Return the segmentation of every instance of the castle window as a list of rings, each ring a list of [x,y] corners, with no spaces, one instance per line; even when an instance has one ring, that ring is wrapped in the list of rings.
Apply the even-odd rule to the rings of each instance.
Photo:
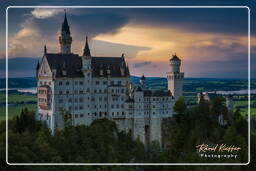
[[[116,107],[119,108],[119,105],[117,103]]]
[[[72,106],[69,106],[69,110],[72,110]]]
[[[122,89],[121,92],[124,93],[124,89]]]
[[[80,113],[80,117],[83,117],[85,115],[81,114]]]
[[[118,85],[121,85],[121,81],[118,81]]]
[[[76,105],[75,108],[76,111],[78,109]]]
[[[122,103],[121,108],[124,108],[124,105]]]
[[[112,112],[112,116],[114,116],[114,112]]]
[[[95,111],[94,115],[97,116],[96,112]]]
[[[73,99],[69,98],[68,102],[72,102],[72,100]]]
[[[80,90],[79,93],[82,94],[83,94],[83,90]]]
[[[95,99],[96,98],[92,97],[92,101],[95,101]]]
[[[62,94],[62,91],[60,89],[59,94]]]
[[[90,73],[88,73],[87,75],[89,78],[90,74]]]
[[[59,99],[59,103],[62,103],[63,101],[63,99]]]
[[[99,85],[99,81],[95,81],[95,84],[98,85]]]
[[[76,90],[73,92],[76,94],[79,92]]]
[[[69,94],[69,91],[67,89],[66,94]]]
[[[112,93],[114,93],[114,89],[112,89]]]
[[[106,85],[107,83],[107,81],[103,81],[103,84]]]
[[[94,93],[97,93],[97,91],[98,90],[94,89]]]
[[[107,97],[104,97],[104,101],[107,101]]]
[[[104,89],[104,93],[107,93],[107,89]]]
[[[95,105],[94,107],[96,110],[97,106],[97,105]]]
[[[80,81],[79,84],[82,85],[83,85],[83,81]]]
[[[75,114],[75,118],[78,118],[78,114]]]
[[[124,115],[124,112],[122,112],[122,115]]]
[[[79,101],[82,102],[83,102],[83,98],[80,98]]]
[[[99,97],[99,101],[102,101],[102,97]]]
[[[99,114],[100,118],[102,115],[100,111]]]
[[[66,81],[66,85],[69,85],[69,81]]]
[[[114,105],[112,103],[111,108],[114,108]]]
[[[99,93],[102,93],[102,91],[103,90],[99,89]]]
[[[74,101],[77,102],[77,98],[75,98]]]
[[[75,81],[75,85],[77,85],[77,81]]]
[[[117,112],[118,117],[119,116],[119,112]]]
[[[90,90],[91,89],[87,88],[87,92],[90,92]]]
[[[111,85],[114,85],[114,81],[111,81]]]

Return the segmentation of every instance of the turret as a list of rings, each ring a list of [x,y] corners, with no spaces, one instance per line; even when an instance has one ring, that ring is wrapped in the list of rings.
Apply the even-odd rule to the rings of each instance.
[[[66,11],[65,10],[65,15],[63,25],[62,23],[61,35],[59,37],[60,49],[60,53],[66,54],[70,54],[71,52],[71,47],[72,39],[69,26],[68,23],[66,15]]]
[[[168,85],[168,90],[170,90],[176,101],[180,96],[184,95],[183,94],[183,85],[184,73],[180,72],[181,61],[179,57],[175,54],[170,58],[169,62],[170,68],[170,72],[167,73]]]
[[[90,70],[91,68],[91,55],[88,41],[88,37],[86,35],[86,39],[85,46],[83,52],[82,59],[83,63],[83,67],[82,68],[84,72],[85,70],[85,72]]]
[[[172,57],[172,59],[171,57],[169,61],[170,63],[170,72],[179,73],[180,71],[181,61],[175,53]]]
[[[145,88],[145,83],[146,77],[145,79],[144,73],[140,79],[140,84],[143,89]]]

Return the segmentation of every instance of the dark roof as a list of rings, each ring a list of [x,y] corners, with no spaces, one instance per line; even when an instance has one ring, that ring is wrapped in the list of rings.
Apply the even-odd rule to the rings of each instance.
[[[83,74],[81,70],[82,62],[81,57],[80,57],[76,54],[62,54],[60,53],[56,54],[46,53],[45,56],[50,66],[51,70],[56,69],[56,77],[83,77]],[[66,71],[66,75],[63,75],[62,71],[64,70]]]
[[[151,91],[152,90],[144,90],[143,93],[144,91],[144,96],[146,96],[151,97],[149,96],[153,97],[151,96],[158,97],[167,96],[171,96],[172,95],[170,91],[155,90]]]
[[[92,57],[92,62],[93,76],[96,77],[104,77],[108,76],[107,70],[110,70],[110,76],[113,77],[124,77],[129,76],[129,71],[127,65],[126,67],[125,59],[122,57]],[[125,70],[124,71],[124,75],[122,75],[121,69]],[[104,71],[103,72],[103,75],[100,75],[100,70]]]
[[[137,92],[142,91],[142,89],[139,85],[137,88],[136,86],[136,90]]]
[[[66,11],[65,13],[64,22],[63,21],[62,27],[62,31],[67,32],[65,33],[70,34],[70,31],[67,19],[66,15]]]
[[[88,38],[86,35],[86,41],[84,49],[83,56],[91,56],[91,55],[88,42]]]
[[[134,99],[133,99],[129,97],[125,102],[129,103],[130,102],[134,102]]]
[[[176,54],[171,56],[173,57],[169,60],[174,60],[181,61]]]
[[[50,66],[51,70],[55,69],[56,71],[56,77],[83,77],[83,74],[81,70],[82,64],[82,60],[80,56],[76,54],[68,54],[56,53],[58,54],[50,53],[46,53],[45,56]],[[129,74],[128,67],[126,66],[124,58],[120,57],[92,57],[92,76],[95,77],[104,77],[108,76],[107,71],[108,68],[110,71],[110,77],[122,77],[129,76]],[[124,70],[124,75],[122,75],[121,70],[122,67]],[[100,70],[102,69],[103,71],[103,75],[100,75]],[[63,71],[66,71],[66,75],[63,75]]]

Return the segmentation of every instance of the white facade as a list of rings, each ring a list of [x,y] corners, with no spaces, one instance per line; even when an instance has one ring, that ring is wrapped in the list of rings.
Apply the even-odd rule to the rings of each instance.
[[[134,139],[139,139],[146,144],[153,141],[158,141],[161,145],[162,139],[161,133],[162,127],[162,119],[171,117],[173,113],[172,109],[175,101],[170,91],[152,91],[145,89],[145,76],[143,79],[140,86],[131,86],[130,79],[129,69],[126,64],[124,56],[118,57],[91,57],[88,43],[86,38],[86,43],[83,56],[79,56],[62,49],[61,53],[51,54],[46,51],[40,64],[37,68],[38,103],[37,108],[37,119],[45,121],[53,133],[58,129],[64,128],[64,121],[62,115],[63,111],[70,113],[71,117],[72,125],[89,125],[95,120],[105,118],[115,121],[119,130],[127,132],[131,130]],[[182,95],[182,81],[181,81],[170,90],[175,94]],[[71,42],[67,41],[66,43],[60,42],[60,47],[71,47]],[[180,79],[175,79],[175,83],[183,78],[180,73]],[[168,80],[168,84],[172,83]]]

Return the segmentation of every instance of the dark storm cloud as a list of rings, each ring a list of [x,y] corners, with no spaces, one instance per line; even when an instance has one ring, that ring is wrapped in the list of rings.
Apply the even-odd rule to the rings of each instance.
[[[139,68],[147,65],[149,65],[153,62],[148,61],[143,62],[136,63],[132,66],[135,68]]]

